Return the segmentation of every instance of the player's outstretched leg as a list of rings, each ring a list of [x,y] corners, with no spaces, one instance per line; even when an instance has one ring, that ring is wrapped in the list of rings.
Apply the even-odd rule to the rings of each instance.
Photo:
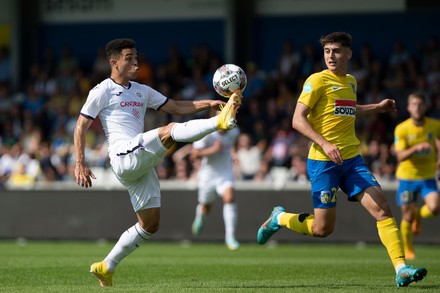
[[[424,268],[415,268],[408,265],[400,269],[396,275],[396,286],[399,287],[405,287],[409,285],[409,284],[413,282],[417,282],[423,279],[427,274],[427,270]]]
[[[106,287],[113,286],[112,280],[114,272],[109,272],[107,269],[106,264],[103,260],[102,262],[93,263],[90,268],[90,272],[95,276],[97,277],[102,287]]]
[[[220,114],[218,116],[217,125],[219,129],[225,130],[229,130],[235,127],[236,125],[236,115],[239,108],[241,104],[241,100],[242,96],[240,91],[238,91],[233,93],[226,104],[222,109]]]
[[[280,213],[285,212],[285,210],[282,206],[278,206],[273,208],[273,210],[271,214],[267,220],[262,224],[258,231],[257,236],[257,241],[259,244],[263,244],[267,242],[269,238],[281,228],[277,221],[277,217]]]

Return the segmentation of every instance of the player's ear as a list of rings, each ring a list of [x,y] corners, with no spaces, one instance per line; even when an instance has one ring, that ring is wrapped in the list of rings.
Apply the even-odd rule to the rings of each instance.
[[[348,59],[351,59],[352,57],[352,49],[348,49],[348,54],[347,52]]]
[[[111,67],[114,67],[117,63],[117,59],[116,58],[112,58],[111,57],[110,62]]]

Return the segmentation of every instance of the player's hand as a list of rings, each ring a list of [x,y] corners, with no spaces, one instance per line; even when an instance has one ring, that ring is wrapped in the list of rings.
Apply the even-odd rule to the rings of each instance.
[[[88,167],[87,165],[79,163],[78,162],[75,166],[75,174],[77,185],[86,188],[92,187],[92,180],[90,179],[96,179],[96,177],[93,173]]]
[[[325,142],[322,147],[324,151],[331,160],[336,164],[340,165],[343,163],[343,159],[339,149],[337,146],[328,142]]]
[[[385,99],[378,103],[378,112],[382,113],[387,112],[397,112],[397,108],[396,101],[392,99]]]
[[[221,111],[221,110],[226,104],[226,102],[219,100],[211,100],[209,101],[211,109],[215,109],[216,110]],[[229,98],[233,97],[234,96],[238,96],[241,98],[236,100],[241,106],[242,92],[241,90],[236,90]]]
[[[415,145],[414,146],[414,147],[417,153],[424,153],[428,152],[432,150],[432,147],[430,143],[426,142],[421,142]]]
[[[226,103],[226,102],[219,100],[211,100],[209,101],[211,109],[218,110],[216,111],[221,111],[222,107],[227,104]]]

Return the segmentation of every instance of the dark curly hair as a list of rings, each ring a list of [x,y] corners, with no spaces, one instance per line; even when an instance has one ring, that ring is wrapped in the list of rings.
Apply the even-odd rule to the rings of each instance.
[[[120,54],[123,49],[128,49],[135,48],[136,44],[134,40],[130,39],[115,39],[109,42],[108,42],[105,48],[106,56],[109,60],[114,56]]]

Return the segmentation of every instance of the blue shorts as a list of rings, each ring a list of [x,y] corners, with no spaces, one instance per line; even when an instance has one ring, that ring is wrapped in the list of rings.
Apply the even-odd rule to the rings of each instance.
[[[396,202],[398,206],[406,205],[417,201],[419,194],[423,200],[426,196],[426,195],[432,192],[438,192],[436,179],[432,178],[433,179],[417,180],[399,180],[399,187],[396,194]]]
[[[360,155],[344,161],[342,165],[338,165],[330,161],[321,161],[308,159],[307,164],[307,168],[312,188],[312,199],[314,208],[332,208],[336,206],[336,194],[339,188],[345,193],[347,194],[349,201],[357,201],[355,196],[371,186],[380,186],[376,179],[369,169]]]

